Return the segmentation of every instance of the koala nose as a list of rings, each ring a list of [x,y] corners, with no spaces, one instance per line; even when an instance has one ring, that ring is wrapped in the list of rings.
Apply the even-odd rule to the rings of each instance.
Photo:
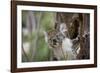
[[[56,45],[57,41],[56,39],[53,39],[53,44]]]

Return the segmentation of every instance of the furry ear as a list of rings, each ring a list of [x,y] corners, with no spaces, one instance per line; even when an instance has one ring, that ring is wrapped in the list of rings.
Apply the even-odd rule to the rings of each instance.
[[[68,31],[67,27],[65,23],[61,23],[60,26],[59,31],[65,36],[66,36],[65,33],[67,31]]]
[[[67,27],[65,23],[61,23],[60,26],[59,30],[61,30],[59,31],[64,33],[66,30],[67,32]]]
[[[43,31],[45,42],[48,43],[48,33],[45,31]]]

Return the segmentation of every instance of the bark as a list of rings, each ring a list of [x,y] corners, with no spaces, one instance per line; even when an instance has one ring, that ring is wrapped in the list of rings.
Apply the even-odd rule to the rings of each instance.
[[[90,35],[88,33],[90,32],[89,27],[90,26],[89,23],[89,14],[75,13],[57,13],[57,18],[56,18],[58,23],[61,24],[61,23],[65,23],[67,27],[68,32],[66,32],[67,37],[73,40],[74,39],[78,38],[79,39],[75,41],[78,42],[77,45],[80,45],[80,50],[78,56],[77,54],[77,59],[85,59],[89,58],[89,54],[90,50],[89,52],[90,46],[89,47],[90,43]],[[85,34],[85,38],[84,36]],[[74,43],[73,45],[75,45]]]

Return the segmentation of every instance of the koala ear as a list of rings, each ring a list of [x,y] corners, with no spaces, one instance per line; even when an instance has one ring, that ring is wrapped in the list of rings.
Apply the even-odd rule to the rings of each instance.
[[[48,33],[45,31],[43,31],[45,42],[48,43]]]
[[[60,26],[59,30],[61,31],[59,32],[63,32],[67,31],[67,27],[65,23],[61,23]]]

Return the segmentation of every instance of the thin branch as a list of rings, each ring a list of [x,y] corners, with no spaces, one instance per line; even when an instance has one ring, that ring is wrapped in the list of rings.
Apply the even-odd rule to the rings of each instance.
[[[28,63],[29,59],[25,51],[24,50],[23,46],[22,45],[22,50],[25,57]]]

